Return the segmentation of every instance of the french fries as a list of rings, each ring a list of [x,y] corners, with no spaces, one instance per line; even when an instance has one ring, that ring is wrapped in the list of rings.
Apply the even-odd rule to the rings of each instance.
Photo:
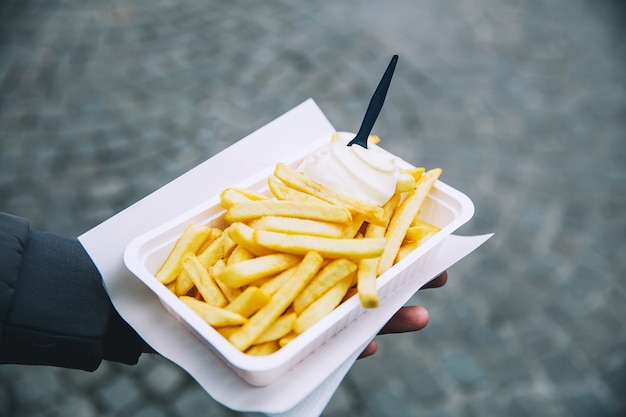
[[[242,202],[234,205],[225,213],[224,218],[228,223],[245,221],[271,215],[287,217],[292,217],[323,221],[334,223],[347,224],[352,220],[352,216],[346,208],[324,203],[315,203],[311,202],[307,203],[284,200],[255,200],[257,201]]]
[[[187,253],[194,253],[199,249],[211,232],[211,228],[199,225],[192,224],[187,226],[181,237],[177,241],[173,249],[160,269],[156,274],[156,278],[164,284],[168,284],[177,278],[182,269],[182,257]]]
[[[198,258],[192,254],[187,254],[183,262],[183,271],[179,277],[179,282],[182,275],[187,275],[202,297],[208,304],[218,307],[222,307],[226,305],[228,301],[224,294],[210,273],[208,269],[204,268]],[[190,287],[187,291],[181,294],[177,288],[177,295],[184,295],[191,289]]]
[[[409,193],[392,216],[388,227],[385,236],[387,240],[384,251],[378,264],[377,270],[378,276],[392,267],[406,233],[414,219],[418,214],[420,208],[429,191],[441,174],[442,169],[436,168],[423,173],[424,174],[418,182],[415,189]]]
[[[207,303],[188,296],[182,296],[178,298],[209,324],[216,327],[230,326],[235,325],[239,325],[249,322],[246,318],[236,313],[234,313],[224,309],[212,306]]]
[[[297,190],[314,195],[319,198],[332,204],[335,204],[349,208],[352,212],[360,215],[367,221],[379,225],[383,225],[387,223],[387,218],[382,208],[374,204],[366,202],[337,191],[305,176],[305,175],[297,172],[283,163],[277,163],[274,175],[281,180],[287,185]]]
[[[346,231],[346,227],[340,224],[315,220],[297,218],[273,216],[265,216],[260,218],[250,221],[249,225],[254,229],[293,234],[308,235],[333,238],[339,238],[343,237]]]
[[[268,303],[271,299],[271,297],[258,288],[250,286],[246,288],[243,292],[228,305],[225,309],[241,315],[247,318],[251,316]]]
[[[220,205],[225,208],[229,208],[237,203],[268,199],[262,194],[251,191],[246,189],[238,188],[229,188],[220,193]]]
[[[379,300],[376,285],[378,258],[361,259],[358,266],[357,283],[357,288],[361,304],[365,308],[375,308],[379,306]]]
[[[230,336],[229,341],[238,348],[243,351],[250,347],[257,338],[274,323],[279,316],[284,312],[298,294],[315,275],[323,263],[323,257],[317,253],[312,251],[307,253],[295,271],[291,279],[285,283],[285,285],[278,290],[272,298],[272,302],[267,304],[247,321],[242,328]]]
[[[329,258],[354,258],[358,259],[379,256],[384,250],[386,241],[385,238],[341,239],[325,238],[321,237],[264,231],[254,231],[254,241],[260,245],[273,250],[294,254],[304,254],[310,250],[314,250]]]
[[[319,183],[282,163],[277,163],[273,178],[268,178],[268,194],[236,187],[224,189],[220,196],[220,204],[224,210],[222,228],[200,225],[188,225],[155,276],[187,306],[241,351],[254,356],[272,354],[312,326],[353,295],[357,294],[364,309],[378,307],[377,278],[440,230],[437,226],[425,222],[418,217],[426,197],[441,173],[439,168],[427,171],[422,167],[402,170],[393,196],[382,206],[360,200]],[[372,136],[369,143],[377,143],[380,138]]]
[[[278,253],[258,257],[228,266],[219,272],[215,278],[231,288],[238,288],[251,283],[261,278],[264,278],[283,271],[299,262],[300,257],[293,255],[282,253]]]
[[[377,270],[379,258],[360,259],[357,277],[357,288],[361,304],[365,308],[376,308],[379,304],[378,292],[376,286]],[[396,192],[383,207],[388,217],[391,218],[401,199],[401,192],[398,192],[398,186]],[[384,237],[387,228],[373,224],[369,224],[366,229],[365,233],[365,237]]]
[[[293,328],[296,333],[300,334],[302,333],[337,307],[350,287],[352,282],[352,278],[348,277],[341,280],[317,299],[303,311],[302,311],[293,324]]]
[[[272,254],[272,251],[256,243],[253,238],[254,230],[249,226],[240,222],[234,222],[228,229],[229,236],[236,244],[257,256],[262,256]]]
[[[357,269],[357,265],[347,259],[343,258],[332,261],[321,270],[314,279],[296,298],[293,303],[294,311],[299,314],[313,302],[343,279],[351,277]]]
[[[272,326],[269,327],[266,332],[265,332],[255,339],[255,344],[260,344],[271,341],[277,341],[279,340],[291,332],[293,328],[293,325],[297,317],[296,313],[286,313],[277,319]]]

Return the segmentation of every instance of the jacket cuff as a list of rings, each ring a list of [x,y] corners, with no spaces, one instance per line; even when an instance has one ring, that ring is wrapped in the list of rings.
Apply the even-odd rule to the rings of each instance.
[[[57,366],[94,371],[103,359],[130,364],[136,363],[143,350],[143,342],[133,329],[117,314],[104,288],[101,276],[90,258],[78,240],[66,238],[57,235],[31,230],[21,248],[21,261],[18,278],[11,283],[10,308],[6,315],[0,335],[0,362]]]

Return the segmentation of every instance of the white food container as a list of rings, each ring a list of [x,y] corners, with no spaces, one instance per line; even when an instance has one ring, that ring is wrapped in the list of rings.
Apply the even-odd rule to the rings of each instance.
[[[351,323],[359,318],[365,311],[361,306],[358,296],[354,296],[339,306],[332,312],[278,351],[268,356],[253,356],[242,353],[214,329],[193,312],[170,291],[154,277],[187,225],[191,223],[223,227],[222,215],[225,211],[219,204],[218,195],[191,210],[152,230],[132,240],[125,250],[124,261],[128,269],[156,294],[163,306],[184,326],[193,333],[210,349],[223,360],[246,382],[255,386],[263,386],[271,384]],[[423,204],[420,214],[420,219],[440,227],[440,231],[377,279],[380,302],[384,303],[386,298],[402,288],[402,284],[406,282],[422,267],[435,252],[443,240],[471,218],[474,212],[473,203],[466,195],[438,180]],[[228,186],[245,188],[260,192],[267,193],[267,180],[274,172],[275,164],[246,181]],[[323,137],[296,155],[281,161],[295,168],[307,154],[327,143],[329,138]],[[400,159],[399,163],[402,168],[413,167]]]

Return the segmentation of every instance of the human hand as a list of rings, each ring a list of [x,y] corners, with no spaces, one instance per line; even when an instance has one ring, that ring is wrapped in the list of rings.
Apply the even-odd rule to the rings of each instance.
[[[378,335],[409,332],[418,331],[424,328],[428,324],[429,318],[429,313],[423,306],[406,306],[398,310],[381,330]],[[444,272],[424,286],[422,289],[442,287],[447,281],[448,276],[446,270]],[[377,343],[374,338],[364,350],[358,358],[361,359],[373,355],[377,350]]]

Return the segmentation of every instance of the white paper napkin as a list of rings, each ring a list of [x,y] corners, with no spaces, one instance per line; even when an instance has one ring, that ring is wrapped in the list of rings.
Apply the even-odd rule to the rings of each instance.
[[[406,285],[399,291],[389,298],[385,299],[379,308],[368,311],[363,319],[353,323],[297,368],[285,376],[282,386],[273,392],[279,397],[278,393],[301,380],[315,373],[320,364],[327,364],[331,361],[330,356],[338,356],[343,357],[352,349],[352,354],[324,381],[307,396],[283,413],[274,413],[273,416],[290,417],[311,417],[320,415],[343,379],[368,342],[374,337],[380,328],[386,323],[387,319],[409,300],[413,294],[429,281],[476,249],[494,234],[489,234],[480,236],[464,237],[452,235],[445,240],[436,257]],[[248,406],[259,405],[259,397],[256,403],[250,404],[238,404]],[[252,411],[246,407],[242,407],[240,411]],[[271,409],[272,404],[267,403],[267,410]],[[269,390],[264,395],[269,395],[273,391]],[[358,340],[366,342],[359,345]],[[283,401],[282,406],[288,406]]]
[[[450,236],[444,242],[436,257],[401,292],[390,297],[377,309],[367,311],[365,320],[360,320],[347,328],[276,382],[266,387],[254,387],[246,383],[171,316],[163,308],[155,295],[128,271],[123,263],[123,252],[131,240],[220,192],[224,188],[242,181],[254,173],[304,148],[321,136],[332,134],[335,130],[314,102],[310,99],[116,215],[80,236],[80,241],[92,258],[103,277],[105,285],[115,307],[123,318],[158,352],[184,369],[215,399],[230,408],[241,411],[252,411],[289,417],[319,416],[362,349],[374,336],[390,316],[409,299],[411,295],[427,282],[481,245],[490,235],[471,237]],[[204,193],[198,193],[198,184],[203,184]]]

